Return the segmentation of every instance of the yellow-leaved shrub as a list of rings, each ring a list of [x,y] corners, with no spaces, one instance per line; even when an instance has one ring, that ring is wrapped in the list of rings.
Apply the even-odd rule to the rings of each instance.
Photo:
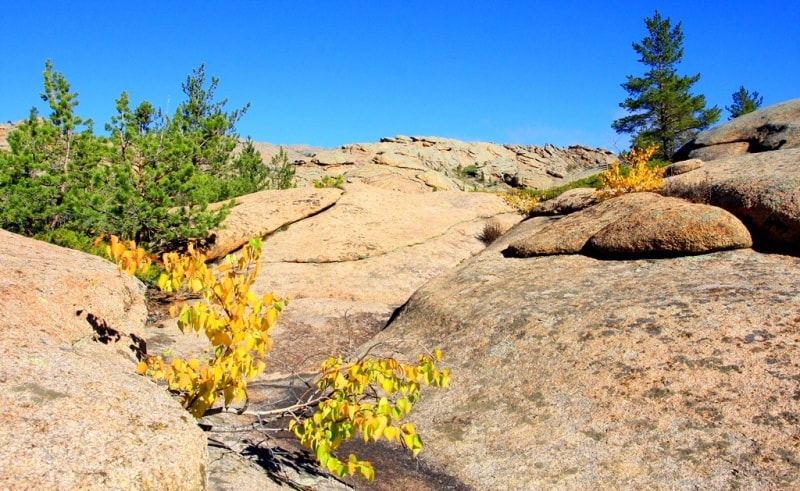
[[[627,174],[622,171],[619,160],[614,162],[609,170],[599,176],[603,184],[594,195],[601,199],[605,199],[622,195],[627,193],[651,191],[659,189],[663,183],[664,169],[648,167],[647,163],[657,150],[657,146],[653,145],[644,149],[632,148],[630,152],[622,155],[622,159],[630,162]]]
[[[159,289],[166,292],[188,291],[200,297],[198,301],[171,309],[171,315],[178,315],[178,327],[184,332],[188,329],[205,334],[213,347],[209,360],[174,358],[166,365],[161,356],[149,356],[137,366],[138,373],[166,381],[170,389],[180,395],[184,407],[199,419],[221,398],[224,407],[246,400],[246,385],[265,370],[264,356],[273,346],[269,333],[285,303],[271,294],[259,296],[250,290],[260,270],[260,240],[252,239],[241,251],[238,257],[231,255],[215,271],[206,264],[206,257],[190,244],[187,254],[168,253],[163,255],[164,272],[158,280]],[[419,399],[422,386],[445,388],[450,384],[450,370],[440,370],[436,364],[442,360],[442,353],[437,349],[430,354],[421,354],[415,364],[390,358],[362,359],[356,362],[346,362],[340,357],[331,357],[321,367],[321,375],[308,394],[304,394],[299,403],[283,409],[267,411],[271,415],[290,414],[289,428],[305,447],[311,450],[322,467],[340,476],[359,474],[370,482],[375,478],[372,464],[351,454],[346,462],[334,455],[341,442],[361,434],[365,441],[383,439],[404,445],[415,456],[423,449],[423,443],[413,424],[401,422]],[[132,273],[151,264],[148,255],[133,242],[123,243],[113,236],[107,252],[122,270]]]
[[[368,359],[347,363],[340,358],[330,358],[322,365],[322,376],[317,383],[317,390],[325,396],[320,400],[316,412],[309,418],[291,420],[289,427],[304,446],[313,452],[321,466],[340,476],[358,473],[371,482],[374,478],[374,471],[370,462],[360,460],[351,453],[346,463],[342,461],[334,454],[342,441],[352,438],[360,432],[364,441],[384,439],[401,444],[411,451],[414,457],[423,449],[423,442],[412,423],[401,424],[400,420],[410,412],[413,406],[419,399],[421,386],[426,385],[441,388],[448,387],[450,380],[449,370],[439,370],[435,363],[442,360],[442,353],[437,349],[430,355],[420,355],[416,364],[401,362],[392,358]]]
[[[175,292],[182,289],[201,296],[199,301],[182,304],[179,314],[174,307],[170,313],[178,315],[178,327],[183,332],[189,330],[204,334],[211,344],[210,357],[206,360],[174,358],[166,367],[161,357],[150,357],[139,365],[138,371],[155,379],[165,379],[170,389],[180,394],[184,407],[199,419],[220,397],[225,407],[243,402],[247,396],[246,385],[265,370],[264,356],[273,348],[269,332],[275,325],[285,303],[271,294],[258,296],[250,290],[260,270],[260,241],[252,240],[242,248],[239,257],[229,256],[215,271],[206,265],[206,256],[189,244],[188,254],[166,253],[163,257],[164,273],[159,277],[158,286],[164,292]]]
[[[540,199],[517,189],[511,189],[510,191],[499,193],[500,197],[510,206],[515,209],[519,213],[525,216],[529,215],[534,206],[536,206],[540,201]]]

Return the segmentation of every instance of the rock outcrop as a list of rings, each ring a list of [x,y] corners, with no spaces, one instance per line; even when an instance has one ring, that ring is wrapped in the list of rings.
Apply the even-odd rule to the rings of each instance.
[[[265,236],[281,228],[320,212],[333,205],[343,192],[336,188],[313,189],[294,188],[285,190],[268,190],[236,198],[235,204],[219,229],[212,232],[206,241],[205,252],[209,260],[217,259],[239,249],[251,238]],[[220,203],[210,206],[213,208],[221,205]]]
[[[661,192],[670,196],[676,196],[721,207],[736,215],[749,228],[756,247],[761,250],[786,252],[795,255],[800,255],[800,174],[798,170],[800,162],[800,148],[737,156],[708,162],[701,168],[673,177],[667,178]]]
[[[798,331],[800,327],[800,258],[763,254],[747,249],[668,259],[615,261],[599,260],[582,255],[560,255],[523,258],[506,257],[501,253],[513,242],[547,227],[553,219],[535,218],[518,225],[481,254],[419,288],[389,326],[368,343],[378,347],[372,353],[411,357],[422,347],[441,347],[454,381],[448,390],[426,393],[411,418],[426,439],[425,464],[457,477],[475,490],[587,489],[729,489],[792,488],[800,485],[800,460],[797,447],[800,383]]]
[[[399,137],[385,138],[378,143],[345,145],[336,149],[320,151],[311,156],[296,160],[298,178],[307,181],[320,178],[324,175],[344,174],[352,181],[359,181],[388,189],[409,192],[423,192],[433,190],[460,190],[496,186],[501,188],[516,187],[548,188],[569,182],[590,173],[602,172],[616,157],[610,151],[579,146],[560,148],[549,145],[543,147],[499,144],[477,142],[473,143],[437,137]]]
[[[254,287],[260,292],[272,292],[290,301],[275,329],[274,371],[286,374],[285,367],[300,372],[314,369],[332,353],[352,350],[382,328],[396,308],[403,304],[414,291],[428,280],[454,267],[462,261],[481,251],[486,246],[478,239],[486,223],[494,219],[504,231],[523,219],[497,195],[490,193],[468,193],[453,191],[408,194],[354,182],[339,189],[299,188],[291,191],[293,201],[306,202],[303,193],[310,197],[324,191],[338,197],[333,205],[316,214],[277,229],[264,238],[262,246],[262,271]],[[201,350],[205,345],[205,340],[191,336],[186,340],[170,321],[165,321],[166,329],[153,329],[149,338],[158,349],[170,348],[177,353]],[[258,201],[280,202],[286,191],[265,191]]]
[[[520,226],[520,230],[529,230],[510,244],[506,254],[516,257],[527,257],[556,254],[570,254],[581,253],[600,258],[621,258],[630,259],[698,254],[730,249],[751,247],[752,243],[748,230],[736,217],[720,208],[657,195],[653,193],[634,193],[607,200],[597,205],[552,221],[543,227],[537,222]]]
[[[726,123],[701,133],[678,150],[673,158],[674,162],[694,158],[706,161],[745,154],[800,147],[800,99],[794,99],[752,112],[736,118]]]
[[[33,240],[0,230],[0,402],[4,408],[0,420],[3,430],[0,440],[0,489],[158,489],[193,490],[205,487],[207,461],[206,438],[193,419],[163,388],[136,374],[137,352],[144,349],[144,325],[147,314],[142,284],[121,273],[109,261]]]

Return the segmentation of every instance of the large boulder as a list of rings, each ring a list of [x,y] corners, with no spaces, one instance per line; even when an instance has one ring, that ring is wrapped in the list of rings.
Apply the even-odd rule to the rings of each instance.
[[[191,416],[162,388],[135,373],[138,355],[145,347],[142,335],[147,314],[142,283],[118,271],[115,265],[103,259],[29,239],[0,230],[0,403],[4,408],[0,421],[3,430],[0,439],[0,489],[201,489],[205,486],[207,461],[206,438]]]
[[[800,99],[795,99],[770,106],[738,117],[726,123],[701,133],[678,150],[673,158],[674,162],[694,158],[706,161],[745,154],[800,147]]]
[[[517,226],[481,254],[421,287],[386,328],[363,348],[375,346],[370,354],[412,358],[423,347],[440,347],[446,356],[444,366],[452,370],[451,388],[426,392],[410,417],[427,440],[421,464],[455,476],[475,490],[699,489],[795,488],[800,486],[800,459],[797,446],[797,424],[800,419],[800,374],[798,370],[800,317],[800,258],[760,253],[747,249],[667,259],[622,261],[597,260],[583,255],[558,255],[528,258],[505,257],[501,252],[538,222],[544,228],[552,219],[535,218]]]
[[[724,208],[738,217],[750,230],[755,246],[760,249],[800,255],[800,178],[798,172],[800,165],[800,148],[738,156],[707,162],[702,168],[666,179],[661,192],[666,195],[679,197]]]
[[[595,257],[608,258],[627,258],[660,257],[703,253],[736,248],[750,247],[752,243],[748,230],[735,216],[718,207],[693,203],[680,199],[663,197],[653,193],[632,193],[604,201],[600,204],[551,221],[546,226],[540,227],[538,222],[522,225],[519,239],[512,242],[507,251],[509,256],[524,257],[544,255],[582,253]]]
[[[540,202],[534,206],[528,214],[529,217],[569,214],[589,207],[596,204],[600,201],[596,196],[596,190],[593,188],[576,188],[567,191],[552,199]]]

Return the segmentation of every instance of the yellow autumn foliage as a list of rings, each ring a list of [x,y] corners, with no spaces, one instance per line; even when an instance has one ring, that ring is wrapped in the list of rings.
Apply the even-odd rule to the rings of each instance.
[[[500,197],[510,206],[515,209],[519,213],[525,216],[529,215],[534,206],[540,202],[539,198],[527,194],[517,189],[511,189],[511,191],[499,193]]]
[[[627,154],[623,154],[623,159],[631,163],[626,174],[622,172],[620,161],[615,161],[609,170],[599,176],[603,184],[594,195],[601,199],[606,199],[628,193],[637,192],[653,191],[659,189],[663,183],[664,168],[648,168],[647,163],[657,150],[657,146],[650,146],[644,149],[633,148]]]
[[[317,383],[318,392],[328,395],[319,402],[317,412],[310,418],[292,420],[288,426],[302,444],[313,452],[322,466],[331,472],[342,477],[358,473],[369,481],[375,479],[371,462],[360,460],[352,453],[345,463],[334,454],[342,441],[353,437],[360,432],[365,443],[381,439],[402,444],[416,457],[423,447],[423,442],[412,423],[400,424],[400,420],[409,414],[419,397],[422,385],[444,388],[450,383],[450,370],[439,370],[435,364],[443,358],[438,348],[430,355],[420,355],[416,364],[402,362],[392,358],[368,359],[347,363],[340,358],[329,358],[322,366],[322,376]],[[370,399],[365,395],[379,388],[383,392]]]
[[[177,325],[184,333],[187,329],[206,335],[211,343],[213,356],[206,360],[175,358],[168,364],[159,356],[147,356],[137,367],[137,372],[157,380],[165,380],[172,391],[179,394],[184,407],[199,419],[221,399],[224,407],[245,401],[247,384],[265,370],[264,357],[273,348],[269,333],[285,303],[271,294],[259,296],[250,290],[260,270],[260,240],[254,239],[242,249],[239,256],[227,256],[225,263],[213,270],[206,263],[206,257],[190,244],[187,254],[168,253],[163,255],[164,272],[158,280],[158,286],[165,292],[189,291],[201,297],[197,302],[181,304]],[[420,355],[416,364],[400,361],[393,358],[363,359],[353,363],[332,357],[321,366],[321,375],[306,401],[281,411],[292,415],[289,428],[304,446],[312,450],[320,466],[339,476],[358,474],[371,482],[375,476],[372,464],[351,454],[345,462],[334,454],[342,442],[360,433],[365,441],[383,439],[403,445],[415,456],[423,449],[423,443],[413,424],[401,422],[419,399],[421,386],[448,387],[450,380],[449,370],[440,370],[436,364],[442,361],[442,353],[437,349],[431,353]],[[113,236],[107,253],[118,261],[119,268],[131,273],[150,264],[146,254],[132,242],[125,243]],[[318,405],[312,413],[310,401]]]

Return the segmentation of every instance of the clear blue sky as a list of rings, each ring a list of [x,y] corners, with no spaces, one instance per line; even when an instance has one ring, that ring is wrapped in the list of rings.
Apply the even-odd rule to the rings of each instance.
[[[625,147],[627,140],[611,131],[610,122],[624,114],[618,105],[627,95],[620,86],[627,74],[642,75],[645,70],[630,45],[647,35],[643,20],[657,8],[674,23],[682,22],[685,54],[678,71],[683,75],[703,74],[693,89],[721,108],[731,104],[731,94],[742,85],[763,95],[765,105],[800,97],[800,2],[791,1],[547,1],[389,1],[135,2],[0,0],[0,121],[23,119],[34,105],[44,108],[39,98],[45,59],[50,59],[79,95],[78,115],[93,118],[98,132],[114,113],[114,99],[127,90],[134,106],[144,99],[171,112],[182,97],[181,84],[192,70],[204,61],[207,74],[220,77],[219,96],[228,98],[230,109],[253,103],[237,131],[258,141],[287,144],[300,143],[330,147],[402,134],[450,137],[465,140],[504,143]]]

